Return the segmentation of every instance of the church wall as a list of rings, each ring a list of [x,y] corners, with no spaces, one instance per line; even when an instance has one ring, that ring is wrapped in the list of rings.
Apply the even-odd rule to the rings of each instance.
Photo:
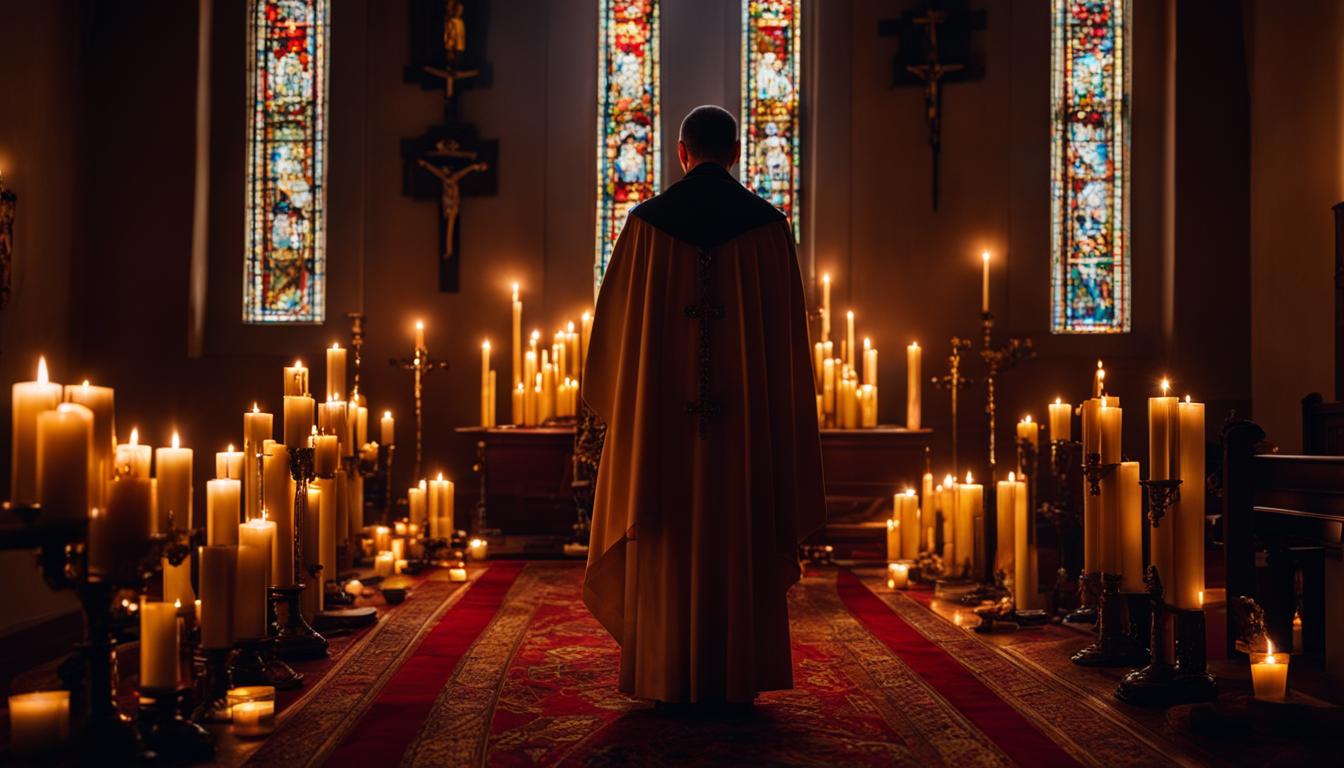
[[[79,17],[75,3],[33,3],[22,0],[0,0],[0,78],[0,168],[6,185],[18,195],[9,304],[0,313],[0,371],[7,393],[9,382],[33,379],[38,355],[46,355],[53,375],[73,378],[82,372],[72,351],[71,290],[77,216],[78,120]],[[43,584],[29,552],[4,552],[0,554],[0,581],[6,585],[5,609],[0,612],[0,635],[76,607],[69,594],[52,594]],[[10,462],[9,440],[11,412],[7,404],[0,412],[0,430],[5,436],[0,465],[1,487],[9,488]]]
[[[1251,220],[1252,332],[1251,345],[1255,418],[1285,452],[1299,452],[1301,445],[1300,400],[1314,390],[1333,400],[1333,221],[1330,207],[1344,199],[1344,121],[1340,95],[1344,90],[1344,7],[1329,0],[1272,5],[1250,3],[1251,151]]]

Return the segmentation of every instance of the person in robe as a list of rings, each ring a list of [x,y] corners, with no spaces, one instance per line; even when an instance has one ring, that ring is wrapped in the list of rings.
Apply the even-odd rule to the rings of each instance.
[[[608,428],[597,475],[584,603],[621,645],[620,691],[667,703],[750,703],[758,692],[791,688],[792,673],[786,592],[800,578],[797,544],[824,522],[819,436],[804,293],[790,225],[783,213],[745,188],[729,173],[741,153],[735,118],[717,106],[694,109],[681,124],[678,157],[686,176],[661,194],[634,207],[617,241],[597,301],[584,380],[584,400]]]

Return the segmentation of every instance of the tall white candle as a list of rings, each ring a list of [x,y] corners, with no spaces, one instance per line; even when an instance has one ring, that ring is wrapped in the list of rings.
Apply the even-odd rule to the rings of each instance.
[[[35,381],[15,383],[12,387],[11,500],[16,504],[31,504],[38,501],[37,466],[38,462],[37,439],[37,421],[39,413],[56,409],[60,402],[62,393],[62,385],[48,381],[48,371],[45,358],[39,358]]]
[[[272,443],[264,458],[264,505],[266,517],[276,525],[275,542],[272,553],[272,574],[275,586],[290,586],[294,584],[294,491],[288,452],[284,445]]]
[[[228,648],[232,642],[233,596],[237,558],[237,547],[230,545],[206,546],[200,548],[200,601],[201,647],[206,648]]]
[[[489,428],[493,426],[490,421],[491,403],[493,396],[490,385],[490,362],[491,344],[487,338],[481,345],[481,377],[479,393],[480,414],[481,426]]]
[[[831,278],[829,274],[824,274],[822,280],[822,302],[821,325],[821,338],[823,342],[830,340],[831,320]]]
[[[989,274],[990,252],[986,250],[982,254],[982,296],[981,307],[982,313],[988,313],[990,304],[989,295]]]
[[[1117,523],[1120,546],[1120,572],[1122,576],[1121,591],[1138,593],[1145,591],[1143,558],[1142,533],[1145,522],[1142,511],[1142,491],[1139,462],[1122,462],[1117,473],[1119,496],[1119,518]]]
[[[1013,537],[1013,554],[1014,600],[1018,609],[1031,609],[1039,607],[1040,599],[1038,587],[1037,564],[1037,550],[1032,531],[1032,513],[1028,506],[1028,497],[1025,484],[1019,482],[1018,487],[1013,493],[1013,510],[1012,515]],[[1015,479],[1010,472],[1010,480]]]
[[[319,478],[312,484],[320,491],[319,498],[317,552],[312,556],[304,555],[311,562],[319,564],[323,567],[317,579],[319,585],[326,580],[335,579],[337,567],[336,558],[336,541],[338,506],[338,492],[336,480]]]
[[[1099,569],[1107,574],[1121,574],[1120,503],[1118,466],[1113,470],[1103,475],[1100,482],[1099,553]],[[1099,410],[1101,461],[1103,466],[1120,465],[1120,459],[1122,409],[1104,403]]]
[[[123,474],[142,479],[150,479],[151,475],[152,451],[151,446],[138,444],[138,429],[132,428],[127,444],[117,444],[114,461],[115,465],[114,474]]]
[[[955,528],[957,561],[954,572],[958,572],[969,561],[973,574],[979,569],[975,559],[974,533],[976,520],[983,517],[983,485],[973,482],[972,474],[968,471],[966,477],[966,482],[957,484],[954,489],[956,524]]]
[[[271,555],[267,546],[250,546],[245,544],[237,547],[237,565],[235,572],[233,603],[233,634],[238,639],[258,639],[266,636],[266,610],[265,606],[266,588],[266,569]]]
[[[922,350],[917,342],[912,342],[907,348],[907,416],[906,425],[908,429],[920,429],[922,422],[922,377],[921,373],[922,359]]]
[[[177,606],[168,602],[142,601],[140,608],[140,674],[139,681],[141,690],[175,690],[178,676],[179,640],[177,622]]]
[[[212,479],[207,482],[207,543],[213,545],[238,545],[237,533],[240,517],[240,502],[241,488],[240,481],[231,479]]]
[[[1178,398],[1169,395],[1169,382],[1164,378],[1161,384],[1162,396],[1150,397],[1148,402],[1149,440],[1149,480],[1166,480],[1180,477],[1179,456],[1179,421]]]
[[[410,522],[419,525],[429,525],[432,536],[436,537],[440,535],[434,528],[434,521],[428,520],[427,509],[427,483],[422,480],[420,485],[414,486],[408,489],[408,506]]]
[[[849,310],[846,315],[847,323],[847,336],[846,334],[847,347],[845,361],[851,369],[855,368],[856,355],[855,340],[855,316],[853,311]]]
[[[236,451],[233,444],[229,444],[226,451],[216,452],[215,468],[216,472],[215,477],[221,479],[232,479],[243,480],[244,452]]]
[[[918,501],[914,489],[907,489],[904,493],[896,494],[893,499],[894,508],[897,517],[900,521],[901,535],[901,557],[905,559],[916,559],[919,555],[920,546],[919,541],[920,527]]]
[[[1174,530],[1174,582],[1168,592],[1175,607],[1190,610],[1203,608],[1200,597],[1204,590],[1205,408],[1203,403],[1193,402],[1188,397],[1178,405],[1180,466],[1182,483],[1180,498],[1169,512]]]
[[[522,380],[522,303],[520,299],[519,284],[515,282],[512,287],[512,302],[511,306],[512,314],[511,337],[512,341],[511,358],[512,370],[511,387],[516,388]],[[515,412],[513,419],[515,423],[522,415]]]
[[[284,396],[284,444],[291,447],[305,447],[314,426],[314,413],[315,401],[310,396]]]
[[[157,448],[155,452],[155,472],[157,483],[157,507],[156,532],[166,532],[169,528],[169,517],[171,513],[171,525],[179,529],[196,527],[192,517],[192,473],[193,451],[189,448],[183,448],[178,433],[174,431],[170,446]]]
[[[346,386],[347,358],[347,351],[335,343],[326,352],[327,400],[345,401],[348,394]]]
[[[94,386],[86,379],[81,385],[66,385],[64,392],[64,401],[84,405],[93,413],[93,474],[94,480],[91,490],[94,506],[100,507],[104,505],[106,484],[112,478],[115,446],[114,391],[111,387]]]
[[[1026,483],[1016,479],[1015,473],[1010,472],[1007,480],[996,482],[996,542],[994,562],[994,570],[1014,578],[1015,582],[1017,577],[1016,559],[1017,553],[1017,517],[1019,504],[1025,509],[1027,500]],[[1017,598],[1016,582],[1013,595]]]
[[[36,428],[38,500],[43,506],[43,520],[67,519],[87,519],[94,499],[93,486],[96,480],[93,459],[93,414],[86,406],[70,403],[61,403],[53,410],[43,412],[38,415]]]
[[[263,518],[257,518],[239,525],[238,539],[240,546],[251,547],[258,550],[264,550],[265,556],[260,566],[263,587],[274,584],[272,573],[274,565],[274,550],[277,527],[274,521]]]
[[[380,442],[386,446],[391,446],[395,444],[395,431],[394,427],[395,423],[394,419],[390,410],[385,410],[380,420]]]
[[[283,392],[284,396],[303,396],[309,394],[309,369],[303,365],[302,361],[296,360],[295,365],[284,367],[284,381]]]
[[[1048,405],[1050,438],[1053,441],[1063,442],[1072,440],[1071,424],[1072,405],[1057,397],[1054,403]]]

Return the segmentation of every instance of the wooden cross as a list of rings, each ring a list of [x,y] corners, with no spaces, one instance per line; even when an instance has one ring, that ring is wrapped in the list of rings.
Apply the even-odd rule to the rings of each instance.
[[[698,303],[685,307],[686,317],[699,321],[698,354],[698,400],[686,404],[686,413],[696,416],[699,422],[699,437],[703,440],[708,438],[710,420],[720,413],[720,404],[711,398],[710,393],[712,386],[712,320],[724,318],[725,313],[724,306],[713,303],[713,253],[708,249],[700,249],[697,267],[697,277],[699,293]]]

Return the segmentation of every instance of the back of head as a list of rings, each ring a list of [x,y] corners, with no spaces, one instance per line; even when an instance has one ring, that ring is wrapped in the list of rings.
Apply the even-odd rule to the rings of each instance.
[[[705,160],[717,162],[729,168],[736,161],[737,123],[733,115],[723,108],[713,105],[704,105],[695,108],[683,119],[680,129],[680,140],[685,144],[687,152],[696,160]]]

